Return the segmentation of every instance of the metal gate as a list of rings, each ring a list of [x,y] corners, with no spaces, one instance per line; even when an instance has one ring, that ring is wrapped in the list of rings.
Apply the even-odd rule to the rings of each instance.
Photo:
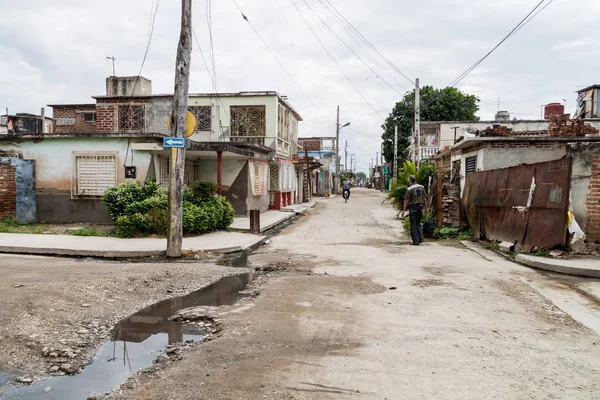
[[[514,167],[472,173],[468,174],[462,199],[466,217],[476,237],[484,237],[490,240],[506,241],[531,246],[551,248],[565,245],[568,213],[572,160],[567,158],[535,164],[526,164]]]

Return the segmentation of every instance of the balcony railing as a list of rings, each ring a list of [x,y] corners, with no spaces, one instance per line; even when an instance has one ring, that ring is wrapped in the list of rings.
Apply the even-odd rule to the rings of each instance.
[[[265,141],[266,137],[264,136],[230,136],[230,140],[231,142],[244,143],[252,143],[256,144],[265,145]]]
[[[437,147],[421,147],[420,150],[420,158],[423,159],[427,159],[431,158],[437,154],[441,148]]]

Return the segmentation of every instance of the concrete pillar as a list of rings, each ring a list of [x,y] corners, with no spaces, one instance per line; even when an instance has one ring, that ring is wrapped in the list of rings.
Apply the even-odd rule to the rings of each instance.
[[[218,195],[222,195],[222,151],[217,151],[217,193]]]

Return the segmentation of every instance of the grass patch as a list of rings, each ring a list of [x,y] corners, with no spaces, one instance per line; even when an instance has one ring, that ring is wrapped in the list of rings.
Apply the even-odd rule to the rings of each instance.
[[[544,247],[542,247],[538,249],[537,253],[535,253],[536,256],[541,257],[550,257],[550,251]]]
[[[499,244],[499,242],[495,241],[490,241],[485,244],[485,247],[490,250],[498,250],[500,249]]]
[[[18,221],[14,218],[7,218],[0,221],[0,233],[8,233],[31,234],[42,234],[48,230],[47,225],[39,223],[25,224]]]
[[[112,236],[111,234],[103,232],[101,232],[95,229],[91,228],[83,228],[71,232],[70,235],[74,236],[95,237],[108,237]]]

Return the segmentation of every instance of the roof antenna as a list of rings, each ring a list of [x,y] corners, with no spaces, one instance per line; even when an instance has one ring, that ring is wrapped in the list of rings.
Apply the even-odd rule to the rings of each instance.
[[[116,58],[113,56],[109,57],[108,55],[105,59],[112,60],[113,75],[111,76],[116,76],[115,67],[115,62]]]

